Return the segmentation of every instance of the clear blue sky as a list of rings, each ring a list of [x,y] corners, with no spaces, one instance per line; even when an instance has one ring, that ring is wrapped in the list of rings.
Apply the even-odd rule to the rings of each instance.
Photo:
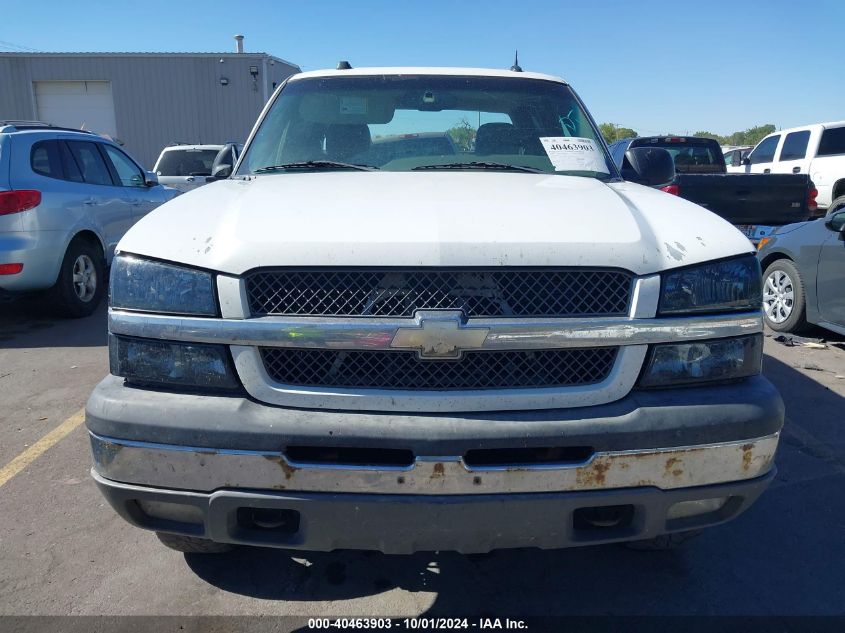
[[[509,67],[517,47],[523,68],[562,76],[572,83],[598,121],[631,126],[641,134],[706,130],[724,134],[767,122],[783,127],[845,118],[845,37],[845,0],[712,0],[636,1],[428,0],[264,1],[242,0],[189,2],[150,0],[75,3],[55,0],[28,2],[1,1],[0,6],[0,50],[9,51],[24,47],[45,51],[150,51],[217,52],[233,50],[233,34],[244,33],[247,51],[267,52],[298,64],[305,70],[335,66],[338,59],[349,59],[354,66],[405,65]]]

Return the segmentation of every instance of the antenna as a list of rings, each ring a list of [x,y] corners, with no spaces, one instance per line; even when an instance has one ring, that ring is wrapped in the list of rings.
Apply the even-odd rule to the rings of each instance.
[[[511,67],[510,70],[514,72],[523,72],[523,69],[519,66],[518,57],[518,50],[515,51],[515,56],[514,63]]]

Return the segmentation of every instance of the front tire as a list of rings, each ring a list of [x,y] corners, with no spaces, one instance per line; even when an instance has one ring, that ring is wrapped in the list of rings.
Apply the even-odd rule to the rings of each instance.
[[[156,532],[156,535],[163,545],[169,548],[182,553],[199,553],[204,554],[225,553],[232,549],[231,545],[200,538],[161,532]]]
[[[767,267],[763,277],[763,310],[766,323],[771,329],[779,332],[796,333],[806,326],[806,304],[804,284],[800,273],[794,263],[788,259],[781,259],[774,262]]]
[[[79,318],[88,316],[94,312],[102,299],[107,284],[103,254],[98,246],[85,239],[75,238],[69,245],[62,262],[57,282],[51,292],[57,310],[60,315],[71,318]]]

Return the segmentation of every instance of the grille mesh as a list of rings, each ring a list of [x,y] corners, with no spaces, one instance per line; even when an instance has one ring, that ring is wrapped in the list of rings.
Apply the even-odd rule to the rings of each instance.
[[[532,270],[528,269],[466,270],[291,270],[257,271],[245,277],[251,315],[411,317],[420,309],[460,309],[469,317],[534,317],[621,316],[627,314],[631,296],[632,274],[620,271],[586,270]]]
[[[421,360],[414,351],[351,351],[287,348],[262,348],[261,353],[265,368],[270,377],[277,382],[292,385],[322,387],[368,388],[403,390],[471,390],[569,386],[594,384],[607,378],[614,364],[618,347],[604,347],[535,351],[467,351],[457,360]]]

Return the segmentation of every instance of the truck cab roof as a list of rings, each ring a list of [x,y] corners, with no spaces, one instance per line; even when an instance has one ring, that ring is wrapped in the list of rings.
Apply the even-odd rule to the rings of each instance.
[[[418,75],[451,76],[507,77],[527,79],[537,79],[556,82],[569,85],[566,81],[559,77],[542,73],[496,69],[453,67],[367,67],[336,70],[338,69],[327,69],[304,72],[291,76],[288,81],[296,81],[309,78],[323,77],[364,76],[389,75]]]

